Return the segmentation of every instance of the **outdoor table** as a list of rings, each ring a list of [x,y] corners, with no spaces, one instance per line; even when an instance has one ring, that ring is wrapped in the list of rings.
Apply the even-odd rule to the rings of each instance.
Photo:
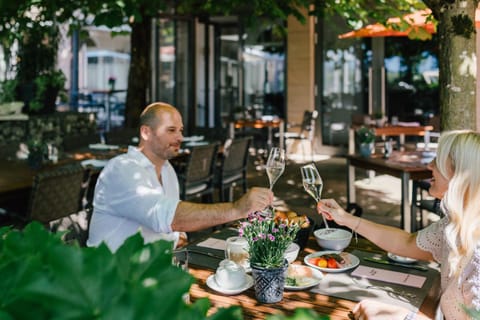
[[[284,131],[285,129],[284,120],[279,118],[275,118],[270,120],[260,119],[242,119],[230,122],[229,129],[229,136],[233,139],[235,135],[235,129],[249,128],[253,128],[258,129],[268,128],[267,144],[270,149],[273,144],[273,139],[272,128],[279,128],[279,146],[282,150],[284,147]]]
[[[340,273],[324,273],[324,277],[316,288],[299,291],[285,291],[282,301],[272,304],[264,304],[257,301],[253,287],[236,295],[225,295],[217,292],[207,286],[206,282],[208,277],[214,273],[218,264],[224,257],[224,251],[216,249],[208,248],[197,245],[205,238],[187,246],[189,261],[189,271],[196,279],[189,292],[191,302],[204,297],[209,298],[212,305],[209,314],[213,313],[219,308],[236,305],[242,307],[244,319],[265,319],[268,314],[281,314],[292,315],[296,308],[309,308],[320,314],[329,315],[331,320],[351,319],[351,310],[362,297],[374,298],[381,292],[380,296],[387,295],[384,291],[366,288],[351,289],[345,285],[343,293],[326,294],[321,292],[325,287],[338,285],[340,280],[351,279],[351,273],[354,269]],[[432,317],[435,313],[439,291],[439,275],[436,264],[432,264],[427,272],[408,269],[401,267],[378,265],[361,259],[360,266],[368,266],[402,272],[411,275],[424,275],[427,279],[421,290],[425,291],[423,300],[418,301],[420,313]],[[357,243],[353,238],[350,246],[344,251],[367,255],[379,255],[383,257],[386,253],[365,239],[359,238]],[[303,259],[307,254],[321,250],[314,238],[310,237],[307,247],[302,251],[294,264],[304,264]],[[206,237],[208,238],[221,239],[237,234],[235,229],[222,229]],[[391,283],[382,282],[386,287]],[[396,303],[396,299],[392,298],[391,302]],[[355,298],[343,298],[346,295]]]
[[[425,154],[431,156],[431,152],[414,151],[410,152],[394,151],[388,159],[375,154],[370,157],[363,157],[359,155],[346,155],[348,168],[347,175],[347,203],[356,203],[355,186],[355,168],[359,168],[367,170],[372,170],[381,174],[387,174],[401,179],[401,204],[400,208],[401,218],[401,227],[408,232],[415,231],[415,212],[412,207],[414,199],[410,199],[409,186],[409,180],[421,180],[431,178],[431,172],[427,167],[427,160],[432,158],[425,158]]]
[[[433,126],[398,126],[388,125],[383,127],[373,127],[375,136],[381,137],[384,139],[388,136],[398,136],[400,141],[399,142],[402,147],[405,143],[405,136],[423,136],[425,145],[427,147],[430,141],[430,133],[433,129]],[[351,126],[349,131],[348,154],[355,154],[355,132],[360,126]]]

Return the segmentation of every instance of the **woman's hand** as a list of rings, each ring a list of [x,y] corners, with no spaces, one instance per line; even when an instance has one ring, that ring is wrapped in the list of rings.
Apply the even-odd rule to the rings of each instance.
[[[356,320],[367,320],[371,319],[380,320],[403,320],[409,314],[409,310],[404,308],[393,305],[387,304],[373,300],[368,300],[368,299],[360,302],[353,308],[352,312]]]
[[[318,202],[317,207],[317,211],[319,214],[323,214],[328,220],[334,220],[337,224],[341,225],[345,225],[344,218],[347,216],[351,216],[333,199],[323,199]]]

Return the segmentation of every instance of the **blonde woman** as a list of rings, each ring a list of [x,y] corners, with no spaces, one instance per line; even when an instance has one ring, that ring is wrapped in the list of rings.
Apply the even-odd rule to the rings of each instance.
[[[433,196],[442,200],[441,205],[446,216],[417,233],[410,234],[400,229],[378,224],[350,215],[341,208],[335,200],[322,200],[317,207],[318,212],[340,224],[348,227],[367,238],[388,252],[421,260],[435,260],[441,264],[441,292],[440,307],[445,320],[470,319],[463,307],[480,311],[480,134],[472,131],[450,131],[442,134],[439,141],[437,156],[428,166],[432,173],[431,186],[428,192]],[[388,305],[372,300],[363,300],[354,307],[353,312],[355,319],[427,319],[398,306]]]

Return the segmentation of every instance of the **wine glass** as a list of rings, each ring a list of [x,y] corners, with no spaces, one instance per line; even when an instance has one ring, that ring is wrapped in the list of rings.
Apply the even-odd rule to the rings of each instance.
[[[275,147],[271,149],[266,165],[266,172],[269,180],[270,190],[272,190],[274,185],[278,179],[283,173],[285,169],[285,150]]]
[[[303,185],[306,192],[314,198],[317,203],[320,201],[323,187],[323,181],[315,165],[313,163],[301,167],[300,170],[301,170]],[[326,228],[328,229],[329,227],[327,223],[326,219],[324,215],[322,215],[323,220]]]

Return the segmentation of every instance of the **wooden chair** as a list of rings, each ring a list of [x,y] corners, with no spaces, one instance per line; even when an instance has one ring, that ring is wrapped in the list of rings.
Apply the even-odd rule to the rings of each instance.
[[[191,147],[189,155],[184,166],[179,173],[178,176],[180,184],[180,198],[183,200],[191,200],[203,196],[209,196],[210,202],[213,201],[214,183],[214,173],[219,143],[212,143],[205,145]]]
[[[245,137],[243,138],[239,138],[229,141],[232,143],[225,144],[225,149],[220,159],[216,172],[215,184],[217,189],[219,190],[219,198],[221,202],[228,201],[233,201],[233,187],[241,183],[244,194],[247,190],[247,171],[249,151],[253,138],[251,137]]]
[[[310,145],[310,153],[311,159],[313,162],[314,148],[315,126],[318,115],[318,111],[316,110],[310,111],[306,110],[304,114],[302,122],[300,126],[300,132],[286,132],[284,135],[285,141],[292,140],[308,141]],[[305,148],[303,143],[301,143],[303,159],[305,160]]]

